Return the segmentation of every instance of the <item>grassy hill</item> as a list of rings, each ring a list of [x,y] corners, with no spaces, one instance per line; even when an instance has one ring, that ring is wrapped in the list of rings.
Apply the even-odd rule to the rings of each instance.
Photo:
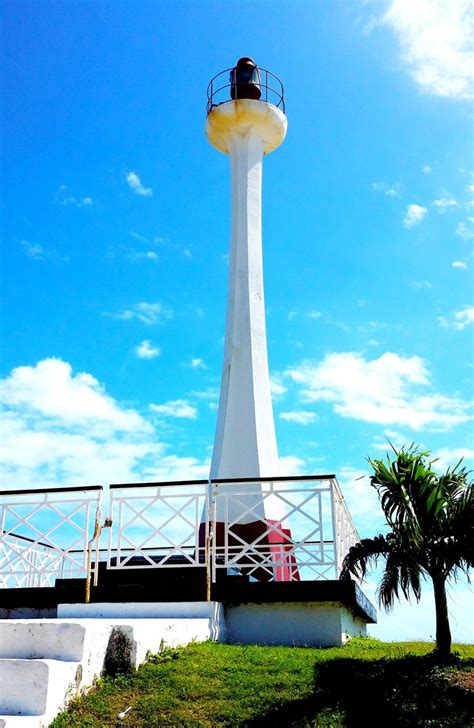
[[[383,643],[373,639],[357,638],[344,647],[327,649],[246,646],[203,643],[176,650],[165,648],[160,655],[153,656],[134,674],[103,678],[88,695],[77,700],[53,722],[53,728],[122,726],[215,728],[223,726],[326,727],[352,726],[397,727],[430,726],[467,728],[474,725],[474,646],[456,645],[459,655],[449,667],[439,667],[432,654],[432,645],[425,643]],[[129,706],[133,707],[122,720],[117,716]]]

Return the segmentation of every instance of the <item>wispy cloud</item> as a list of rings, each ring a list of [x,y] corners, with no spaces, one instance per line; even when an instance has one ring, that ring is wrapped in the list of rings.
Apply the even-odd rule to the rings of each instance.
[[[126,180],[131,190],[136,194],[140,196],[147,197],[151,197],[153,193],[152,189],[144,186],[141,181],[137,173],[133,171],[129,171],[126,176]]]
[[[462,261],[453,261],[451,265],[452,265],[453,268],[460,269],[467,269],[467,267],[468,267],[466,263]]]
[[[429,165],[427,164],[423,166],[422,170],[423,174],[427,175],[431,174],[432,170],[432,167]]]
[[[473,225],[474,221],[474,217],[468,217],[467,220],[459,223],[456,230],[457,235],[465,240],[469,240],[474,238],[474,227]]]
[[[392,28],[399,39],[403,54],[403,59],[409,69],[411,75],[422,91],[436,95],[458,99],[469,99],[473,97],[473,75],[474,63],[472,47],[472,39],[474,35],[474,22],[470,0],[404,0],[392,0],[388,8],[380,22]]]
[[[133,230],[129,232],[130,237],[138,241],[146,243],[149,242],[147,238],[139,233]]]
[[[313,412],[300,410],[296,411],[281,412],[279,416],[283,420],[297,424],[306,425],[310,424],[315,421],[317,415]]]
[[[433,452],[433,456],[437,459],[437,463],[435,465],[436,469],[440,471],[445,471],[449,467],[453,467],[462,459],[465,466],[470,466],[474,458],[474,449],[470,448],[441,448]]]
[[[38,244],[33,244],[26,240],[21,240],[20,244],[27,256],[38,261],[47,259],[57,263],[69,263],[69,257],[58,253],[54,249],[48,248]]]
[[[322,317],[322,312],[321,312],[317,310],[312,310],[307,313],[307,316],[312,319],[318,319]]]
[[[449,209],[457,206],[457,201],[452,198],[441,198],[433,201],[433,206],[438,209],[439,212],[444,212]]]
[[[399,197],[402,191],[402,186],[400,182],[395,182],[394,184],[390,184],[382,181],[378,181],[376,182],[372,182],[372,190],[377,191],[383,192],[386,196],[393,197]]]
[[[270,384],[272,399],[277,400],[283,396],[286,393],[287,389],[283,383],[281,375],[276,374],[272,374],[270,378]]]
[[[129,321],[136,320],[146,325],[152,325],[161,323],[172,318],[173,312],[170,308],[159,302],[139,302],[123,310],[116,313],[105,313],[106,316],[119,320]]]
[[[190,396],[195,399],[208,400],[217,400],[219,396],[219,391],[217,387],[210,386],[203,390],[193,391],[189,393],[189,397]]]
[[[432,286],[431,282],[427,280],[423,280],[419,281],[412,281],[411,283],[411,287],[418,290],[426,289],[430,289]]]
[[[428,208],[415,204],[411,204],[407,206],[405,216],[403,220],[403,225],[407,228],[411,228],[418,224],[422,222],[428,211]]]
[[[393,451],[390,445],[390,443],[397,449],[410,445],[414,438],[390,429],[384,429],[383,438],[377,435],[371,445],[372,449],[380,450],[385,452],[392,453]]]
[[[65,206],[72,205],[78,207],[90,207],[93,205],[93,201],[92,197],[88,196],[78,196],[70,193],[66,185],[60,185],[57,190],[55,196],[55,202],[60,205]]]
[[[27,255],[33,259],[40,260],[44,259],[45,255],[45,250],[42,245],[37,244],[33,244],[26,240],[21,240],[20,243],[24,250]]]
[[[135,347],[135,353],[138,358],[143,359],[151,359],[159,356],[161,352],[159,347],[153,345],[150,340],[143,340],[140,344]]]
[[[193,369],[207,369],[207,366],[202,358],[198,357],[192,357],[189,362],[189,367]]]
[[[149,405],[151,411],[161,416],[182,419],[196,419],[198,414],[196,407],[192,406],[187,400],[181,399],[170,401],[160,405],[154,404]]]
[[[446,328],[453,328],[458,330],[462,330],[474,322],[474,306],[469,305],[454,313],[454,318],[450,321],[445,317],[441,316],[437,319],[442,327]]]
[[[327,354],[319,365],[304,361],[300,366],[291,368],[286,373],[300,388],[300,395],[303,402],[326,402],[332,404],[334,412],[346,418],[388,425],[404,425],[416,430],[427,428],[438,430],[446,430],[470,419],[467,403],[461,398],[444,395],[432,390],[429,372],[424,360],[417,356],[405,357],[388,351],[376,359],[368,360],[358,353],[346,352]]]

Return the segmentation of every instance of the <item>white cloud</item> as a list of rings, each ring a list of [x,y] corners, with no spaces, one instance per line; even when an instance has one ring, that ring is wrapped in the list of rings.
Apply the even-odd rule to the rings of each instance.
[[[284,395],[287,390],[284,384],[280,375],[274,374],[270,377],[271,396],[275,400],[280,398]]]
[[[179,400],[169,401],[163,405],[151,404],[149,406],[151,411],[162,416],[183,419],[197,419],[198,410],[186,400],[178,399]]]
[[[334,412],[342,416],[363,421],[391,425],[404,425],[416,430],[425,428],[445,430],[470,419],[467,403],[462,399],[448,396],[432,391],[423,392],[418,389],[430,387],[429,372],[423,359],[417,356],[405,357],[387,351],[377,359],[367,360],[358,352],[328,353],[320,364],[304,362],[301,366],[289,369],[286,374],[301,388],[301,397],[303,402],[315,402],[322,401],[332,403]]]
[[[440,472],[445,472],[450,467],[454,467],[462,458],[464,466],[471,467],[471,463],[474,459],[474,449],[470,448],[455,448],[451,449],[447,448],[440,448],[432,453],[433,458],[436,458],[435,468]]]
[[[474,184],[468,184],[466,188],[469,192],[474,193]]]
[[[167,453],[167,444],[160,442],[159,432],[135,410],[124,407],[110,396],[90,373],[74,373],[70,364],[58,359],[45,359],[32,366],[17,367],[0,382],[0,394],[3,402],[0,465],[1,482],[12,488],[83,485],[97,483],[105,485],[111,482],[122,482],[206,478],[209,471],[209,463]]]
[[[427,175],[431,174],[432,171],[432,167],[429,165],[424,165],[422,169],[423,174]]]
[[[148,242],[148,239],[137,232],[135,231],[130,231],[129,233],[130,237],[131,237],[141,242]]]
[[[301,475],[305,473],[306,468],[306,464],[304,460],[295,456],[289,456],[279,457],[280,473],[283,476],[292,476]]]
[[[137,195],[145,197],[151,197],[153,193],[152,189],[143,186],[139,176],[136,172],[130,171],[126,176],[126,180],[129,186]]]
[[[466,221],[458,223],[456,231],[457,235],[465,240],[469,240],[474,238],[474,229],[472,225],[474,218],[468,217]]]
[[[411,228],[420,223],[424,218],[428,212],[428,208],[415,204],[411,204],[407,206],[405,216],[403,220],[403,225],[407,228]]]
[[[315,421],[317,415],[313,412],[305,411],[299,410],[301,411],[295,411],[283,412],[279,415],[281,419],[291,422],[303,425],[307,425]]]
[[[469,99],[473,97],[473,76],[474,62],[472,46],[472,39],[474,35],[474,24],[471,4],[470,0],[392,0],[381,22],[391,27],[399,39],[402,48],[403,58],[421,91],[441,96],[459,99]]]
[[[21,366],[12,370],[11,374],[0,382],[0,395],[5,405],[25,411],[25,417],[30,412],[34,412],[42,416],[63,423],[74,423],[84,425],[91,423],[99,427],[105,426],[118,431],[150,431],[150,427],[141,416],[133,410],[126,410],[120,407],[105,392],[101,384],[88,373],[73,374],[71,365],[59,359],[51,358],[40,361],[36,366]]]
[[[377,435],[371,445],[371,448],[392,453],[392,448],[390,447],[390,443],[397,449],[405,446],[409,446],[413,442],[413,437],[398,432],[390,429],[384,429],[383,438]]]
[[[317,319],[321,318],[322,314],[320,311],[316,310],[312,310],[308,312],[307,316],[312,319]]]
[[[467,326],[474,323],[474,306],[466,306],[462,309],[454,313],[454,319],[450,322],[444,317],[440,316],[438,318],[439,324],[445,328],[451,327],[459,330],[463,330]]]
[[[467,265],[465,262],[461,261],[453,261],[451,265],[452,265],[453,268],[460,269],[467,269]]]
[[[40,260],[44,259],[45,255],[45,250],[41,245],[37,244],[33,244],[26,240],[21,240],[20,243],[23,248],[28,256],[36,260]]]
[[[219,390],[215,387],[207,387],[206,389],[198,391],[193,391],[188,394],[193,398],[207,400],[217,400],[219,396]]]
[[[368,470],[348,466],[344,466],[337,469],[337,479],[354,522],[361,538],[372,535],[383,527],[385,520],[381,509],[376,491],[370,483]]]
[[[420,281],[413,281],[411,282],[411,286],[415,289],[430,289],[432,286],[431,282],[427,280],[422,280]]]
[[[70,193],[66,185],[60,185],[56,192],[55,198],[55,202],[60,205],[63,206],[73,205],[79,207],[89,207],[93,205],[93,199],[89,196],[78,197]]]
[[[437,208],[441,213],[449,209],[457,206],[457,201],[452,198],[441,198],[433,201],[433,206]]]
[[[380,181],[378,182],[372,182],[372,189],[375,191],[379,191],[383,192],[386,196],[393,197],[399,197],[402,190],[402,186],[400,182],[397,182],[391,185],[385,182]]]
[[[129,257],[134,260],[138,260],[142,259],[151,261],[156,262],[158,261],[158,254],[154,251],[138,251],[133,249],[129,251]]]
[[[189,367],[193,369],[207,369],[207,365],[205,363],[202,358],[196,357],[192,357],[189,363]]]
[[[151,340],[143,340],[135,349],[136,357],[143,359],[150,359],[159,356],[161,352],[159,348],[151,344]]]
[[[172,310],[163,304],[158,302],[140,302],[117,313],[106,313],[105,315],[118,320],[137,320],[146,325],[153,325],[159,323],[163,323],[163,321],[172,318],[173,314]]]

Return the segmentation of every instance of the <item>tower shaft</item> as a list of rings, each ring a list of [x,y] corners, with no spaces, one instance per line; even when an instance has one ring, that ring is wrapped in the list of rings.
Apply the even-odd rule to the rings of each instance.
[[[279,466],[270,388],[266,335],[263,276],[261,217],[262,165],[264,150],[264,142],[258,126],[251,125],[244,130],[240,128],[228,132],[226,138],[231,167],[232,212],[225,346],[218,417],[211,468],[211,478],[221,478],[276,476],[279,472]]]

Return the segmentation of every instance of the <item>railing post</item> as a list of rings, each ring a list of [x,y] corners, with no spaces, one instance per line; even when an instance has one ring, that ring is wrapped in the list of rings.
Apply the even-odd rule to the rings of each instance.
[[[212,516],[212,482],[210,478],[207,487],[205,506],[206,515],[205,522],[205,553],[206,575],[206,601],[211,601],[211,593],[212,571],[211,560],[213,539]]]
[[[100,538],[101,528],[100,524],[101,512],[101,493],[99,490],[98,498],[96,506],[94,524],[94,532],[92,538],[87,543],[87,565],[85,601],[87,605],[90,601],[91,577],[91,555],[92,543],[96,540],[96,555],[94,567],[94,586],[97,586],[98,570],[98,560],[97,556],[98,552],[97,544]],[[86,530],[86,540],[88,534]]]
[[[331,486],[330,490],[331,494],[332,525],[333,531],[334,558],[335,572],[335,578],[338,579],[339,577],[339,552],[337,540],[338,540],[338,532],[336,512],[335,490],[334,485],[334,480],[331,480]]]

